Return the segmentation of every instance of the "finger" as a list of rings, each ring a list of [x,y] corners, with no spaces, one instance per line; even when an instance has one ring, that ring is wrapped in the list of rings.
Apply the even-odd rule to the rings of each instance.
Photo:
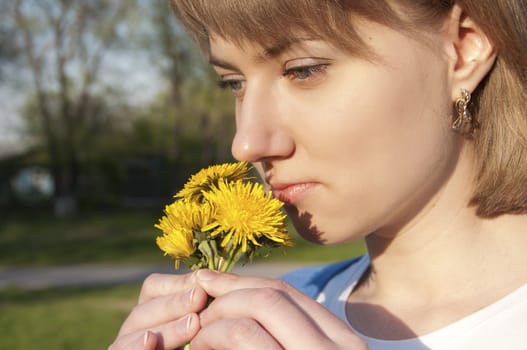
[[[297,349],[318,348],[322,349],[331,348],[332,341],[320,328],[315,320],[296,304],[286,292],[270,288],[253,288],[237,290],[218,297],[200,314],[200,321],[203,329],[216,322],[227,319],[252,319],[258,322],[265,331],[270,334],[286,349]],[[293,336],[303,333],[307,336],[297,337]]]
[[[226,350],[235,349],[242,350],[246,349],[257,350],[278,350],[282,348],[275,339],[258,324],[255,320],[246,318],[244,319],[227,319],[214,322],[206,327],[201,329],[191,342],[191,349],[194,350]]]
[[[126,336],[121,336],[116,339],[108,348],[108,350],[120,350],[124,349],[137,350],[141,350],[145,349],[145,334],[130,334]]]
[[[190,313],[196,313],[203,309],[207,302],[208,296],[202,288],[195,287],[189,290],[171,295],[156,298],[140,304],[136,305],[132,310],[120,329],[119,334],[125,334],[140,331],[160,325],[180,318]]]
[[[188,342],[196,335],[200,328],[198,315],[194,313],[185,316],[179,319],[148,330],[147,332],[141,331],[128,334],[118,337],[114,343],[110,346],[109,350],[136,349],[143,349],[147,350],[162,349],[174,349],[184,345]]]
[[[119,350],[123,349],[134,350],[155,350],[157,343],[157,336],[150,331],[147,331],[142,334],[137,334],[129,335],[125,337],[119,337],[107,350]]]
[[[169,274],[159,274],[155,273],[148,276],[143,283],[138,302],[142,303],[155,298],[189,290],[196,285],[194,273],[189,273],[181,275]]]
[[[143,345],[143,349],[146,350],[155,350],[157,345],[157,336],[153,333],[149,331],[148,331],[144,333]]]
[[[196,279],[209,295],[217,298],[222,295],[241,289],[262,288],[268,288],[285,293],[293,300],[300,312],[295,314],[300,318],[308,315],[312,322],[330,339],[339,340],[339,344],[355,344],[363,346],[363,342],[351,330],[345,323],[313,299],[300,292],[285,282],[280,280],[251,277],[241,277],[234,274],[216,273],[218,272],[207,270],[199,270],[196,275]],[[242,306],[249,310],[255,306],[249,305]],[[240,299],[237,304],[241,306],[242,300]],[[263,300],[264,305],[271,302]]]

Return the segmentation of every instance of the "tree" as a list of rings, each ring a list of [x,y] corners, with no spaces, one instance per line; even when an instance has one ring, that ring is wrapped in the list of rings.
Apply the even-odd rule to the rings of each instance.
[[[13,63],[18,57],[18,52],[16,49],[15,43],[13,39],[14,35],[14,29],[10,22],[12,20],[7,16],[8,10],[8,2],[0,2],[0,80],[1,82],[4,78],[5,71],[4,70],[7,65]]]
[[[172,13],[167,1],[163,0],[139,2],[141,19],[134,28],[134,41],[138,52],[148,53],[152,66],[156,68],[164,84],[156,98],[151,105],[142,111],[141,116],[136,122],[131,139],[141,140],[129,148],[135,149],[138,155],[148,156],[154,154],[161,155],[165,167],[166,177],[169,181],[170,192],[174,192],[189,173],[199,167],[218,161],[223,161],[230,157],[230,143],[232,132],[233,105],[227,93],[217,88],[217,79],[204,59],[190,40]]]
[[[41,131],[40,137],[45,145],[55,185],[55,213],[60,216],[74,214],[77,209],[76,193],[78,189],[83,142],[93,136],[96,131],[92,126],[101,115],[103,108],[104,85],[100,80],[101,69],[105,56],[119,41],[124,19],[134,5],[134,1],[90,0],[15,0],[11,9],[16,25],[19,54],[24,58],[28,65],[35,97],[35,115]]]
[[[233,106],[232,99],[224,92],[217,88],[217,77],[190,40],[172,13],[166,1],[158,0],[157,5],[153,7],[153,16],[154,40],[157,44],[158,55],[165,59],[160,60],[160,69],[169,82],[169,92],[173,123],[173,153],[175,158],[179,157],[181,150],[180,142],[184,133],[190,133],[200,140],[202,148],[200,163],[206,165],[214,161],[222,161],[229,157],[225,152],[229,153],[231,136],[233,131]]]

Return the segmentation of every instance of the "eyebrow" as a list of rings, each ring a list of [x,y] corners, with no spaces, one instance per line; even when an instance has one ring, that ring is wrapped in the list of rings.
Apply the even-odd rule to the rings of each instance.
[[[234,65],[228,62],[213,56],[211,54],[209,59],[209,63],[214,66],[228,70],[240,71],[239,70],[235,65]]]
[[[305,38],[292,38],[294,39],[282,40],[281,40],[274,45],[270,47],[265,48],[261,56],[264,58],[273,58],[278,56],[295,45],[306,40]]]
[[[293,46],[297,44],[310,39],[304,38],[292,38],[294,39],[282,40],[274,45],[266,48],[262,52],[262,53],[257,55],[253,58],[255,62],[261,62],[267,59],[271,59],[277,57],[285,51],[289,49]],[[214,66],[228,70],[232,70],[239,71],[239,69],[234,65],[226,61],[212,55],[212,52],[209,59],[209,63]]]

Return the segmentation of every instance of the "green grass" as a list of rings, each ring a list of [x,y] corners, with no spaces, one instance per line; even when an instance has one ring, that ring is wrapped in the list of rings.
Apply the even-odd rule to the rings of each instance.
[[[0,350],[22,349],[61,350],[73,349],[78,350],[106,349],[116,336],[120,326],[136,301],[139,290],[139,286],[119,286],[110,288],[86,289],[55,289],[36,291],[26,291],[11,289],[0,291],[0,331],[2,335],[0,343]]]
[[[90,214],[75,219],[61,220],[43,217],[12,217],[0,220],[0,266],[28,265],[35,266],[84,263],[155,263],[166,264],[168,258],[164,257],[155,244],[155,237],[160,233],[153,226],[161,213],[134,212],[124,213]],[[72,288],[41,290],[36,291],[15,289],[0,289],[0,349],[24,349],[59,350],[106,349],[116,335],[121,324],[137,300],[140,285],[126,285],[102,288]],[[320,247],[301,240],[294,233],[296,246],[285,250],[287,254],[281,254],[280,250],[272,251],[269,261],[312,262],[327,262],[345,259],[361,254],[364,250],[363,243],[358,243],[333,247]]]
[[[47,217],[28,218],[24,217],[12,217],[0,221],[0,265],[25,265],[40,266],[62,264],[93,263],[156,263],[165,264],[167,260],[155,244],[155,238],[160,232],[153,227],[161,214],[149,212],[119,212],[121,213],[91,214],[72,219],[60,220]],[[345,259],[361,254],[364,250],[362,242],[332,247],[322,247],[305,242],[294,233],[296,247],[287,249],[285,256],[276,251],[271,254],[270,261],[327,262]]]
[[[106,263],[110,262],[119,263],[158,262],[165,261],[155,244],[155,238],[158,232],[153,226],[158,219],[153,213],[133,212],[131,213],[93,214],[71,219],[60,220],[48,217],[26,218],[21,217],[4,219],[0,225],[0,265],[40,265],[87,263]]]

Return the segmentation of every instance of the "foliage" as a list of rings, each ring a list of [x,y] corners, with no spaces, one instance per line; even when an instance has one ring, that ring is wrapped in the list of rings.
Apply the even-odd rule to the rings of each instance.
[[[33,85],[33,94],[35,98],[35,113],[36,123],[32,123],[33,129],[39,131],[38,138],[45,147],[54,180],[57,204],[57,213],[66,214],[75,212],[75,196],[80,180],[82,157],[85,142],[98,131],[93,126],[106,116],[101,97],[106,92],[99,75],[105,54],[119,38],[119,28],[133,1],[115,2],[106,0],[72,1],[45,0],[41,1],[23,0],[15,0],[9,9],[14,19],[19,52],[27,64]]]
[[[64,197],[80,201],[80,207],[117,206],[131,193],[124,193],[131,187],[129,163],[143,159],[156,159],[159,164],[155,181],[143,182],[144,192],[152,191],[152,197],[170,196],[184,180],[185,174],[212,163],[231,161],[230,146],[234,128],[232,100],[226,92],[216,88],[214,75],[188,40],[163,0],[152,2],[136,1],[114,2],[107,0],[72,1],[52,0],[17,0],[2,5],[0,38],[9,37],[8,45],[2,45],[3,53],[21,61],[19,77],[29,78],[32,87],[21,85],[26,102],[22,111],[25,118],[25,131],[35,142],[34,155],[49,168],[54,177],[57,201]],[[143,75],[152,81],[152,89],[146,93],[135,91],[128,85],[128,77],[140,75],[130,63],[137,57],[148,57],[151,71]],[[151,100],[140,99],[149,94],[155,97]]]
[[[7,1],[2,1],[4,2],[0,2],[0,82],[3,83],[5,79],[5,76],[8,72],[8,67],[11,68],[13,63],[18,59],[18,51],[16,47],[15,41],[13,40],[15,28],[12,24],[12,19],[8,15],[8,9],[9,5]]]
[[[115,337],[121,324],[135,303],[139,292],[139,286],[135,285],[104,288],[75,288],[26,291],[14,289],[0,291],[0,327],[4,335],[0,344],[0,350],[15,349],[29,349],[37,347],[42,350],[73,349],[79,350],[106,349]]]

